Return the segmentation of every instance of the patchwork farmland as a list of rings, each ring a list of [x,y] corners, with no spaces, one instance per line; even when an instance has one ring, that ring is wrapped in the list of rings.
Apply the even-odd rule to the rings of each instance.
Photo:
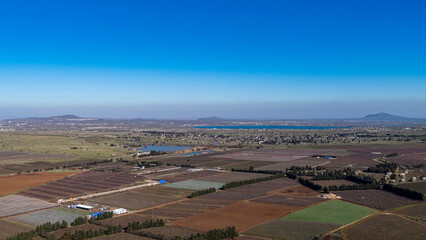
[[[338,191],[334,192],[336,195],[341,196],[343,200],[354,203],[359,204],[373,208],[384,210],[395,208],[402,206],[413,204],[421,202],[405,197],[381,190],[351,190],[349,191]]]
[[[7,238],[20,233],[23,232],[25,232],[33,229],[33,227],[19,222],[15,222],[8,219],[0,219],[0,239],[7,239]]]
[[[25,213],[51,208],[58,206],[60,205],[55,203],[50,203],[45,201],[33,198],[26,197],[18,195],[8,195],[10,196],[0,197],[0,217],[5,217],[12,216]]]
[[[30,225],[35,226],[50,222],[52,223],[65,221],[71,224],[76,218],[80,217],[84,217],[86,214],[82,212],[71,210],[73,209],[68,209],[60,207],[61,208],[54,208],[46,210],[38,211],[17,216],[11,218],[12,220]]]
[[[159,186],[154,186],[150,187],[132,190],[94,198],[90,200],[96,203],[109,205],[117,207],[122,207],[128,209],[137,210],[152,207],[157,205],[175,201],[177,200],[186,198],[193,190],[171,188]]]
[[[367,219],[345,230],[344,231],[349,239],[363,239],[367,240],[386,239],[402,239],[419,240],[423,240],[426,235],[426,229],[425,225],[411,221],[402,217],[393,215],[382,214]]]
[[[53,182],[52,182],[20,192],[20,195],[37,198],[44,200],[52,200],[77,196],[92,192],[102,191],[127,185],[143,180],[143,178],[138,176],[127,174],[114,173],[91,171],[87,171]]]
[[[309,240],[333,230],[338,228],[342,225],[338,224],[334,224],[315,222],[309,222],[291,221],[279,219],[252,228],[247,231],[243,232],[243,234],[251,236],[264,238],[271,239],[278,239],[299,240],[304,239]]]
[[[0,181],[2,185],[0,189],[0,196],[1,196],[18,192],[28,188],[42,184],[60,179],[75,174],[74,172],[39,172],[41,173],[26,174],[6,176],[0,177]]]
[[[329,194],[320,189],[314,190],[297,178],[291,179],[277,173],[262,170],[278,170],[290,173],[289,167],[298,166],[300,176],[322,187],[346,185],[362,186],[362,183],[357,183],[343,179],[313,180],[317,172],[322,174],[347,167],[348,159],[362,158],[356,166],[364,169],[377,156],[368,150],[353,149],[349,151],[336,149],[290,149],[270,150],[263,149],[235,151],[230,153],[201,156],[168,158],[157,160],[153,167],[142,168],[140,162],[121,162],[108,163],[101,169],[71,172],[66,176],[35,184],[13,196],[20,198],[28,197],[33,202],[41,201],[46,207],[34,207],[24,211],[15,211],[14,216],[0,219],[4,224],[3,236],[10,236],[21,231],[27,231],[40,224],[59,221],[73,222],[77,218],[100,212],[124,208],[126,211],[111,218],[100,220],[51,232],[55,239],[62,238],[65,233],[69,234],[99,230],[105,231],[110,228],[121,226],[123,232],[95,239],[170,239],[176,237],[188,237],[192,234],[202,233],[213,229],[234,226],[242,236],[236,239],[311,239],[331,233],[343,238],[348,235],[351,240],[362,239],[364,233],[357,234],[352,230],[370,219],[383,214],[382,210],[391,215],[418,224],[424,224],[420,201],[415,200],[378,189],[334,191]],[[127,187],[143,182],[147,179],[161,181],[161,184],[122,191],[80,200],[74,199],[69,203],[49,205],[49,201]],[[151,220],[162,219],[166,225],[147,228],[129,230],[128,226]],[[215,187],[217,191],[188,199],[190,193]],[[253,183],[246,180],[265,178],[274,174],[281,178]],[[76,210],[76,204],[91,206],[94,209]],[[222,191],[222,185],[233,182],[235,186]],[[328,159],[314,156],[321,154],[328,154],[336,157]],[[185,166],[166,165],[171,162],[180,163]],[[366,174],[382,177],[383,173],[366,173]],[[209,169],[194,169],[191,163],[197,167],[204,166]],[[406,226],[395,221],[380,220],[381,223],[393,222]],[[235,169],[246,169],[245,173]],[[225,171],[234,167],[234,171]],[[341,200],[334,199],[341,196]]]
[[[260,224],[283,216],[297,210],[301,209],[301,207],[259,203],[251,202],[245,202],[241,201],[241,202],[234,203],[202,214],[175,221],[171,224],[205,231],[217,228],[223,228],[231,225],[235,225],[238,231],[243,231]]]

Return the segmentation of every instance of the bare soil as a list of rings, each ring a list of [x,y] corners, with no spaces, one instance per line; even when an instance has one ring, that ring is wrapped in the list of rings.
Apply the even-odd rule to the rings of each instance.
[[[228,226],[236,226],[237,231],[241,232],[258,225],[272,220],[286,215],[297,210],[302,209],[302,207],[294,206],[289,206],[273,204],[269,204],[250,202],[246,202],[244,201],[224,206],[224,207],[199,215],[178,220],[171,223],[174,225],[186,227],[194,229],[206,231],[217,228],[224,228]]]
[[[386,191],[380,190],[350,190],[346,191],[337,191],[332,193],[342,197],[343,200],[354,203],[382,210],[390,209],[409,204],[419,203],[420,201],[413,200],[408,198],[391,193]]]
[[[71,172],[40,172],[41,173],[15,175],[0,177],[0,181],[2,186],[0,189],[0,196],[9,194],[24,190],[24,189],[42,184],[52,181],[56,180],[75,174]]]

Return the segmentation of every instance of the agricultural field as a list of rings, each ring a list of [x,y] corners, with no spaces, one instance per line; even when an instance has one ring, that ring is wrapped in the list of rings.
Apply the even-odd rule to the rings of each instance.
[[[40,156],[23,159],[23,162],[28,162],[46,160],[49,162],[65,162],[65,152],[68,153],[69,160],[103,159],[111,158],[111,156],[126,158],[128,157],[129,150],[123,147],[120,140],[116,138],[103,136],[95,133],[79,133],[75,132],[71,135],[66,133],[60,133],[56,134],[48,133],[41,133],[34,134],[22,132],[9,133],[3,132],[0,135],[0,141],[2,144],[0,147],[0,151],[17,152],[36,154],[41,154]],[[10,161],[10,163],[17,163],[14,161]],[[19,155],[15,157],[22,158]],[[114,147],[110,146],[114,143]]]
[[[52,181],[53,181],[75,174],[75,172],[39,172],[41,173],[27,174],[7,176],[0,177],[0,181],[3,187],[0,189],[0,196],[14,193],[25,189],[31,187],[46,183]]]
[[[406,183],[402,184],[398,184],[397,186],[403,188],[409,189],[426,194],[426,181],[421,181],[423,182]]]
[[[376,210],[362,206],[338,200],[334,200],[330,201],[326,201],[313,206],[290,214],[282,218],[284,220],[296,221],[307,222],[315,222],[337,224],[348,224],[366,216],[376,212]]]
[[[215,154],[201,155],[188,157],[168,158],[160,161],[177,166],[184,165],[189,165],[197,167],[210,168],[226,168],[226,166],[236,164],[243,163],[244,161],[229,159],[218,158],[214,158],[217,154],[218,153],[213,153]]]
[[[334,159],[329,159],[330,163],[327,164],[326,167],[331,167],[339,169],[342,169],[346,167],[349,167],[353,169],[358,169],[362,170],[368,168],[368,167],[377,165],[377,163],[373,159],[381,157],[379,156],[381,155],[377,155],[370,153],[372,152],[361,152],[357,150],[352,150],[351,149],[352,153],[346,156],[338,156]]]
[[[375,190],[358,190],[338,191],[332,192],[341,197],[343,200],[357,204],[358,204],[381,210],[385,210],[399,207],[405,205],[418,203],[420,202],[409,198],[397,195],[393,193],[381,190]]]
[[[276,204],[294,206],[302,206],[306,207],[309,206],[325,201],[324,199],[317,196],[318,197],[310,197],[296,196],[276,195],[270,195],[272,196],[268,196],[251,200],[253,202],[265,203],[270,204]]]
[[[420,204],[418,204],[408,207],[400,209],[394,212],[397,214],[399,214],[411,217],[416,218],[423,221],[424,222],[426,222],[426,204],[424,203]]]
[[[233,168],[236,169],[249,169],[250,167],[257,168],[273,164],[277,163],[276,162],[260,161],[253,161],[250,160],[246,161],[241,161],[231,164],[224,166],[223,167],[230,170]]]
[[[231,153],[212,156],[210,158],[230,159],[237,160],[265,161],[270,162],[286,162],[301,159],[316,154],[321,154],[327,150],[307,149],[294,149],[266,150],[253,150]]]
[[[174,225],[181,226],[204,231],[217,228],[223,228],[234,225],[239,233],[260,224],[273,220],[303,208],[296,206],[289,206],[273,204],[269,204],[250,202],[241,201],[205,213],[175,221],[170,224]]]
[[[36,153],[14,152],[0,152],[0,161],[2,165],[21,164],[34,162],[45,161],[57,161],[61,159],[65,160],[66,157],[65,154],[48,154]],[[70,157],[70,161],[74,158]]]
[[[162,185],[163,187],[172,188],[184,189],[191,190],[201,190],[210,188],[214,188],[218,189],[222,187],[224,183],[219,182],[215,182],[196,180],[184,180],[186,181],[182,181],[169,184]]]
[[[226,172],[228,173],[223,173],[211,176],[197,178],[197,180],[208,181],[216,182],[227,183],[234,181],[239,181],[251,179],[260,178],[271,176],[272,175],[264,174],[253,173],[237,172]]]
[[[359,240],[366,240],[389,239],[401,239],[420,240],[424,240],[426,235],[426,227],[419,223],[406,219],[402,217],[388,214],[383,214],[371,217],[351,226],[347,229],[343,230],[348,239]]]
[[[12,221],[8,219],[0,219],[0,239],[5,239],[12,236],[22,232],[30,231],[30,230],[34,229],[33,227],[22,223]]]
[[[45,210],[16,216],[11,218],[12,220],[35,226],[37,226],[49,222],[53,223],[58,221],[61,222],[64,220],[70,224],[77,218],[82,216],[86,216],[89,212],[86,213],[78,210],[70,209],[60,207],[58,208]]]
[[[306,166],[318,166],[323,165],[327,163],[327,161],[313,158],[308,157],[310,158],[306,158],[298,160],[283,162],[273,164],[256,168],[256,170],[269,170],[284,171],[288,168],[295,166],[303,167]]]
[[[185,198],[193,192],[192,190],[181,189],[164,187],[162,186],[152,186],[154,187],[149,187],[127,191],[104,196],[98,197],[91,199],[92,202],[113,206],[117,207],[121,207],[132,210],[137,210],[151,207]]]
[[[275,192],[278,193],[288,196],[294,196],[313,197],[318,197],[320,194],[318,192],[311,189],[302,185],[298,184],[282,189],[279,189],[279,190]]]
[[[342,225],[336,224],[314,222],[310,222],[288,221],[279,219],[260,225],[256,226],[244,232],[242,234],[258,237],[272,239],[300,240],[310,240],[321,235],[329,232],[340,227]]]
[[[282,178],[280,179],[276,179],[268,181],[237,187],[226,190],[227,192],[246,193],[252,193],[259,194],[259,196],[263,196],[265,194],[269,192],[276,191],[294,186],[299,186],[301,185],[297,182],[291,179],[286,178]]]
[[[144,179],[138,176],[122,173],[101,172],[95,171],[87,171],[71,176],[67,177],[57,181],[49,183],[29,189],[20,193],[20,195],[37,198],[45,200],[53,200],[61,198],[73,197],[92,192],[103,191],[113,188],[116,188],[124,185],[128,185]]]
[[[182,172],[168,176],[167,176],[160,178],[153,178],[155,179],[160,180],[165,180],[170,183],[178,182],[186,180],[195,179],[212,176],[219,175],[223,173],[218,171],[212,171],[204,170],[202,171],[188,171]]]
[[[357,185],[357,183],[350,181],[342,179],[340,180],[318,180],[312,181],[315,183],[320,185],[324,187],[327,187],[335,185],[335,186],[348,185]]]
[[[0,198],[0,217],[6,217],[35,211],[40,210],[52,208],[60,205],[55,203],[50,203],[45,201],[33,198],[26,197],[18,195],[8,195]]]
[[[147,210],[141,213],[148,217],[161,218],[165,220],[170,220],[170,221],[188,217],[193,216],[207,212],[211,210],[217,209],[229,204],[235,203],[237,200],[215,199],[206,198],[200,197],[189,199],[164,206],[158,208]],[[209,194],[205,196],[212,195]]]
[[[188,237],[192,234],[195,234],[203,232],[198,230],[178,226],[168,225],[170,226],[165,226],[146,229],[140,230],[135,232],[135,234],[155,239],[165,239],[163,240],[171,239],[174,237],[178,236],[183,237]]]

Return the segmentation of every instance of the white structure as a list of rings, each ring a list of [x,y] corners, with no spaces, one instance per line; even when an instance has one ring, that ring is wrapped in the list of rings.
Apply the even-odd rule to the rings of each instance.
[[[90,210],[94,208],[91,206],[79,204],[74,206],[77,208],[83,209],[86,210]]]
[[[116,215],[122,214],[127,212],[127,210],[123,208],[120,208],[112,210],[113,214]]]

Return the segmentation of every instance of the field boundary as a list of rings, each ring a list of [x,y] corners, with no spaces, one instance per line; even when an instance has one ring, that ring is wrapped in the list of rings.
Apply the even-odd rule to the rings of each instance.
[[[60,203],[63,203],[75,201],[75,199],[84,199],[102,196],[105,195],[122,192],[139,188],[157,185],[159,184],[158,181],[150,181],[150,183],[143,184],[134,186],[126,187],[114,190],[107,191],[98,193],[89,194],[78,197],[71,198],[67,199],[60,199],[56,202]]]

